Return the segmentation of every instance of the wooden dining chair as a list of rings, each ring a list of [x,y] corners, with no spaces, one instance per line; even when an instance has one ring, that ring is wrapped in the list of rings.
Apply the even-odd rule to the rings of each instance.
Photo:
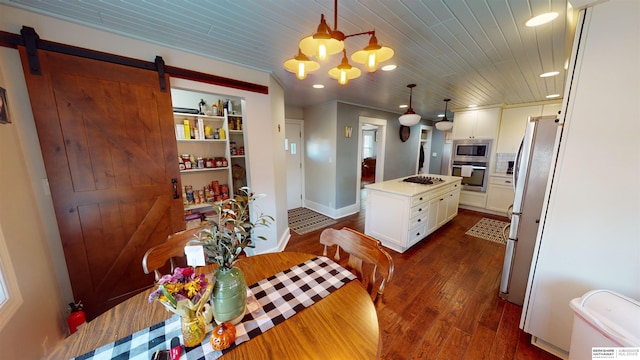
[[[175,267],[174,258],[185,257],[184,248],[188,243],[190,241],[195,239],[195,235],[203,227],[197,227],[192,229],[186,230],[170,235],[166,242],[155,246],[147,250],[142,260],[143,273],[148,274],[153,271],[155,275],[155,280],[158,281],[161,276],[159,269],[165,265],[169,261],[171,265],[171,273],[173,273]]]
[[[355,273],[376,304],[380,301],[386,285],[392,278],[394,270],[394,264],[392,258],[382,247],[380,241],[347,227],[344,227],[339,230],[330,228],[323,231],[320,237],[320,243],[324,245],[323,255],[327,256],[328,248],[335,245],[334,260],[343,266]],[[345,258],[341,258],[341,252],[345,253]]]

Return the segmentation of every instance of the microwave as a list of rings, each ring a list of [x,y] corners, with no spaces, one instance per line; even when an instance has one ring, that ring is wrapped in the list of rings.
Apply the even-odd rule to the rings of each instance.
[[[491,155],[491,148],[493,140],[489,139],[460,139],[453,141],[452,160],[457,161],[480,162],[488,163]]]

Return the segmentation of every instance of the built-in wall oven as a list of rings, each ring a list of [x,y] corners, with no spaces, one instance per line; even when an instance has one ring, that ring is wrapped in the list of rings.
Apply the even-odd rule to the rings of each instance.
[[[462,190],[481,192],[486,192],[489,173],[489,162],[493,140],[489,139],[460,139],[453,142],[453,150],[451,175],[462,177]]]

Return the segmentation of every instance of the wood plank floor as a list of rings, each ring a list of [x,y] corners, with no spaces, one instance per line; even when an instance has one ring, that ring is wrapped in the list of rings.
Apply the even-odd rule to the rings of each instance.
[[[464,233],[483,217],[508,220],[497,216],[461,209],[457,217],[403,254],[389,250],[395,264],[395,274],[385,291],[378,313],[383,345],[382,359],[559,359],[530,344],[530,336],[521,331],[518,327],[522,307],[502,300],[498,296],[504,249],[502,245],[467,235]],[[322,229],[301,236],[293,232],[285,251],[298,251],[322,255],[322,246],[318,243]],[[363,208],[359,213],[338,220],[334,228],[349,227],[364,232],[365,213]],[[363,190],[362,203],[366,201]]]

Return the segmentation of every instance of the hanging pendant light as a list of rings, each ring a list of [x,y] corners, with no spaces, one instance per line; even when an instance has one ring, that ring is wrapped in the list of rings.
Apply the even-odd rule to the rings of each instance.
[[[394,51],[388,47],[379,45],[376,37],[374,32],[370,39],[368,46],[361,50],[355,52],[351,57],[352,61],[359,63],[364,64],[369,72],[376,72],[379,63],[389,60],[394,55]]]
[[[347,84],[349,80],[359,77],[361,73],[360,69],[354,67],[349,64],[346,54],[346,50],[343,50],[343,59],[339,65],[329,70],[329,74],[332,78],[337,79],[339,84],[343,85]]]
[[[443,119],[435,124],[436,128],[439,130],[444,131],[448,131],[452,129],[453,127],[453,122],[448,120],[447,115],[447,108],[448,102],[452,99],[444,99],[445,103],[445,110],[444,114]]]
[[[308,56],[314,56],[320,60],[325,60],[330,55],[338,53],[344,49],[344,42],[333,37],[330,28],[326,22],[324,14],[322,14],[320,23],[315,34],[304,38],[299,43],[299,47],[302,52],[303,53]]]
[[[421,120],[421,116],[415,113],[412,108],[412,89],[417,85],[415,84],[410,84],[406,86],[410,89],[410,98],[409,107],[405,113],[399,117],[399,122],[404,126],[412,126],[416,124]]]
[[[312,57],[316,60],[325,60],[331,55],[343,52],[344,56],[341,64],[329,71],[330,75],[338,80],[340,84],[345,85],[348,81],[361,76],[361,70],[351,66],[348,62],[345,49],[345,40],[351,37],[370,35],[369,45],[351,56],[354,62],[364,64],[369,72],[375,72],[379,64],[393,57],[394,51],[389,47],[379,45],[374,30],[346,35],[338,29],[338,0],[334,0],[333,28],[328,24],[324,14],[321,14],[320,22],[315,33],[302,39],[299,43],[299,56],[285,62],[285,68],[289,71],[295,73],[298,79],[304,79],[307,72],[315,70],[317,64],[307,62]],[[302,55],[307,56],[302,60]]]
[[[296,77],[301,80],[306,78],[308,72],[316,71],[320,66],[317,62],[310,60],[307,56],[303,54],[301,50],[299,49],[298,55],[293,58],[287,60],[284,64],[285,68],[289,71],[296,74]]]

